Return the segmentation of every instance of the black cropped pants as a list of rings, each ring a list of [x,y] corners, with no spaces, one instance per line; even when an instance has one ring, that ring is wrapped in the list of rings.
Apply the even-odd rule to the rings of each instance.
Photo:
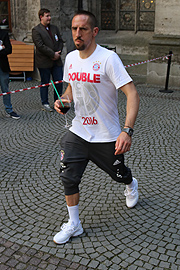
[[[94,163],[100,168],[106,172],[116,181],[127,185],[132,182],[132,175],[130,169],[124,165],[124,154],[114,155],[115,149],[115,142],[101,143],[96,143],[88,142],[73,133],[69,131],[61,138],[61,158],[60,177],[63,183],[64,187],[65,195],[72,195],[79,192],[79,185],[81,181],[82,176],[90,159]]]

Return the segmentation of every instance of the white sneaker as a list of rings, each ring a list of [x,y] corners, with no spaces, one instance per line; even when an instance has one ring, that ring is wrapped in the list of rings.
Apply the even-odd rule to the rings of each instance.
[[[73,237],[78,236],[83,233],[83,229],[80,221],[78,225],[79,226],[74,226],[74,223],[69,221],[67,222],[69,223],[64,223],[61,227],[61,231],[54,236],[53,241],[57,244],[63,244],[69,241],[70,238]]]
[[[50,106],[49,104],[44,104],[42,108],[42,110],[52,112],[53,110]]]
[[[131,208],[135,206],[137,204],[139,195],[138,194],[138,182],[134,177],[133,180],[134,186],[132,188],[128,188],[128,185],[126,185],[126,190],[125,188],[124,194],[126,197],[126,203],[127,207]]]

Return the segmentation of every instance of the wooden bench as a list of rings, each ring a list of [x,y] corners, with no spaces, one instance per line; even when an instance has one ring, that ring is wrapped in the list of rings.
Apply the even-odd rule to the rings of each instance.
[[[30,71],[30,72],[34,71],[34,45],[29,45],[23,42],[14,40],[11,39],[12,50],[12,54],[8,55],[8,58],[10,66],[11,71],[10,74],[10,79],[24,79],[25,82],[26,80],[26,76],[25,72]],[[24,75],[20,77],[17,75],[20,75],[22,74]]]

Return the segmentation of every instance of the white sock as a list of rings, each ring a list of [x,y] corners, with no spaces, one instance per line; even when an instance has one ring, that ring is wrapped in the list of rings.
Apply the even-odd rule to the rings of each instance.
[[[80,222],[79,217],[79,203],[78,205],[72,206],[67,206],[70,220],[70,222],[74,222],[74,224],[76,227],[79,223]]]
[[[126,186],[130,189],[132,189],[134,186],[134,181],[132,179],[132,182],[128,185]]]

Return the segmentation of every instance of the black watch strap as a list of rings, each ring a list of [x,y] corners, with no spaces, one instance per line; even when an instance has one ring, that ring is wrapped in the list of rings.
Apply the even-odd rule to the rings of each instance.
[[[133,135],[134,130],[132,128],[128,127],[127,128],[123,128],[122,131],[122,132],[126,132],[130,137]]]

